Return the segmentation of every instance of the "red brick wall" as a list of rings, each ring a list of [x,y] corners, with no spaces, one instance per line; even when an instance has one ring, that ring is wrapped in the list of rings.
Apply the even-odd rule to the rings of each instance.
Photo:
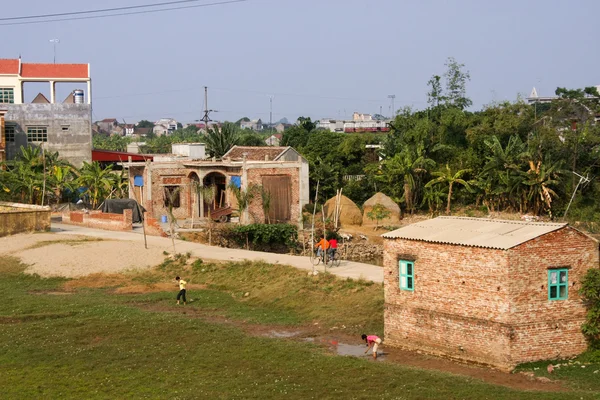
[[[398,239],[384,241],[385,341],[392,345],[423,350],[471,361],[494,365],[503,368],[511,368],[522,362],[568,356],[580,353],[587,346],[579,328],[584,319],[585,310],[577,293],[582,277],[589,268],[598,267],[598,243],[568,227],[541,237],[506,251],[462,246],[436,244]],[[565,301],[548,301],[547,268],[555,266],[569,266],[569,299]],[[399,290],[398,257],[405,259],[414,258],[415,280],[415,292]]]
[[[293,224],[298,223],[301,213],[299,204],[300,200],[300,168],[254,168],[248,167],[247,174],[248,183],[251,184],[262,185],[262,176],[277,175],[286,175],[290,176],[291,186],[291,195],[292,199],[291,208],[291,217],[289,222]],[[261,223],[265,221],[264,213],[262,207],[262,200],[259,194],[254,199],[249,208],[250,222],[254,222]]]
[[[81,211],[65,213],[62,217],[62,222],[68,224],[86,226],[86,227],[100,229],[116,231],[131,231],[133,227],[132,224],[132,210],[124,210],[123,215],[115,214],[103,214],[100,212],[93,211],[89,214]]]
[[[505,333],[509,306],[507,278],[506,253],[502,251],[462,246],[436,244],[398,239],[384,241],[385,340],[389,344],[416,349],[421,349],[437,354],[441,353],[483,363],[490,359],[506,360],[509,356],[509,348]],[[414,260],[414,291],[399,290],[398,258]]]
[[[514,361],[521,362],[572,356],[585,351],[587,344],[585,338],[581,332],[581,325],[585,319],[586,310],[578,293],[584,274],[591,268],[598,268],[599,264],[598,243],[570,227],[540,237],[509,250],[509,275],[516,278],[510,288],[511,305],[511,320],[514,325],[515,337],[512,343],[511,355]],[[548,301],[548,267],[568,267],[568,300]]]
[[[152,169],[152,198],[151,202],[152,206],[150,209],[150,214],[158,219],[163,215],[168,215],[168,209],[165,204],[164,186],[179,186],[180,206],[177,208],[173,208],[173,215],[178,219],[184,219],[191,216],[192,199],[190,181],[187,177],[193,170],[185,168],[178,168],[174,166],[173,168],[168,168]],[[148,180],[145,178],[145,184],[148,184]]]

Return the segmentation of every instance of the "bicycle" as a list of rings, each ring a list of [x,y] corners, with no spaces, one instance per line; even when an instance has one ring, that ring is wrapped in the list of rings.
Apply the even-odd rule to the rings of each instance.
[[[326,265],[329,264],[333,267],[338,267],[341,263],[341,259],[340,254],[337,250],[333,253],[333,257],[329,251],[325,252],[322,252],[320,256],[317,256],[317,249],[315,249],[310,256],[311,263],[315,266],[319,265],[321,262]]]

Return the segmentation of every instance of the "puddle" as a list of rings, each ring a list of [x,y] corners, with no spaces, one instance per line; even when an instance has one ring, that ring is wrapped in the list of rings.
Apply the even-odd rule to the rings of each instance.
[[[320,344],[328,346],[334,350],[337,354],[341,356],[362,357],[372,357],[372,349],[365,355],[366,346],[361,344],[357,345],[342,343],[334,339],[309,337],[302,339],[307,342]],[[379,349],[377,359],[378,361],[385,358],[385,354]]]
[[[273,330],[271,331],[266,333],[265,336],[273,338],[289,338],[297,336],[302,332],[300,331],[277,331]]]

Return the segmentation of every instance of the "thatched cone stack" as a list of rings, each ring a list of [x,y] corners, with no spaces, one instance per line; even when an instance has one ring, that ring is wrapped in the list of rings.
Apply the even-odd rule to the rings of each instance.
[[[371,211],[376,204],[380,204],[386,208],[391,213],[389,217],[379,221],[379,225],[394,225],[400,223],[401,214],[400,207],[389,197],[383,193],[379,192],[366,201],[363,206],[363,224],[371,224],[376,222],[368,218],[367,213]]]
[[[345,196],[341,195],[340,205],[341,211],[340,213],[339,222],[342,226],[357,225],[361,225],[362,221],[362,215],[360,210],[358,206],[351,200]],[[334,221],[334,215],[336,207],[336,197],[333,197],[326,202],[323,208],[326,217]]]

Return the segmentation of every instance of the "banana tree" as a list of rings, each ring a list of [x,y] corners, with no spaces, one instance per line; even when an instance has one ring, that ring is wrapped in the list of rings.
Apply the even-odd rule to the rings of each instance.
[[[89,195],[92,207],[95,208],[99,204],[100,200],[105,198],[112,190],[114,183],[114,176],[111,167],[102,168],[98,162],[95,161],[91,163],[84,162],[77,180],[80,185],[86,188],[84,194]]]
[[[437,172],[433,172],[432,175],[438,177],[426,183],[425,187],[430,187],[434,185],[440,185],[448,184],[448,190],[447,203],[446,214],[450,215],[451,209],[451,200],[453,192],[453,185],[458,184],[463,185],[467,190],[471,190],[469,183],[461,177],[470,172],[470,169],[463,169],[456,172],[453,172],[447,164],[445,170]]]

